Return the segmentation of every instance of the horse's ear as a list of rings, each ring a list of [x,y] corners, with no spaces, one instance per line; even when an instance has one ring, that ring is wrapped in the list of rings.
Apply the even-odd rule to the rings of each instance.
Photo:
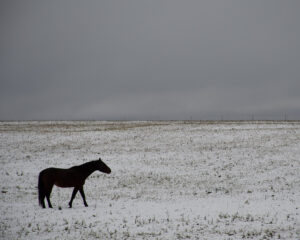
[[[99,160],[100,161],[102,161],[100,157]]]

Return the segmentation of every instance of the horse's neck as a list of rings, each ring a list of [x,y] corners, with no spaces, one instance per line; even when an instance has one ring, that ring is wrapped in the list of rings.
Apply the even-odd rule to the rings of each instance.
[[[82,171],[86,179],[89,175],[90,175],[95,171],[97,170],[95,164],[94,166],[91,162],[90,164],[84,164],[80,167],[82,167]]]

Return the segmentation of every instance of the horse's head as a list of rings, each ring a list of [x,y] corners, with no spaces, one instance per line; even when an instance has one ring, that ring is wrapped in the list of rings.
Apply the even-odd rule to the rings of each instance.
[[[111,170],[101,159],[100,157],[98,161],[97,159],[97,164],[98,168],[96,169],[104,173],[110,174],[111,172]]]

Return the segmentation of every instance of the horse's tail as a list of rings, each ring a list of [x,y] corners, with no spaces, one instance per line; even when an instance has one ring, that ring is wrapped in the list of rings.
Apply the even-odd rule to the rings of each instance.
[[[45,190],[42,178],[42,171],[39,175],[38,184],[38,195],[39,205],[43,206],[44,202],[43,203],[45,195]]]

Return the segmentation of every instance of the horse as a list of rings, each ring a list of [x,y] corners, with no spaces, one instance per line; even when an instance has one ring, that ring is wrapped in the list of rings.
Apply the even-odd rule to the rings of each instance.
[[[43,170],[39,173],[38,184],[38,194],[39,204],[45,209],[45,204],[44,200],[46,196],[49,208],[52,208],[52,205],[50,201],[50,196],[52,189],[54,185],[64,188],[69,187],[74,187],[70,202],[69,203],[69,207],[72,208],[72,203],[78,191],[79,191],[82,197],[85,207],[88,207],[85,197],[83,186],[87,177],[97,170],[104,173],[109,174],[111,173],[111,169],[99,158],[99,160],[91,161],[78,166],[74,166],[68,169],[54,168],[48,168]]]

